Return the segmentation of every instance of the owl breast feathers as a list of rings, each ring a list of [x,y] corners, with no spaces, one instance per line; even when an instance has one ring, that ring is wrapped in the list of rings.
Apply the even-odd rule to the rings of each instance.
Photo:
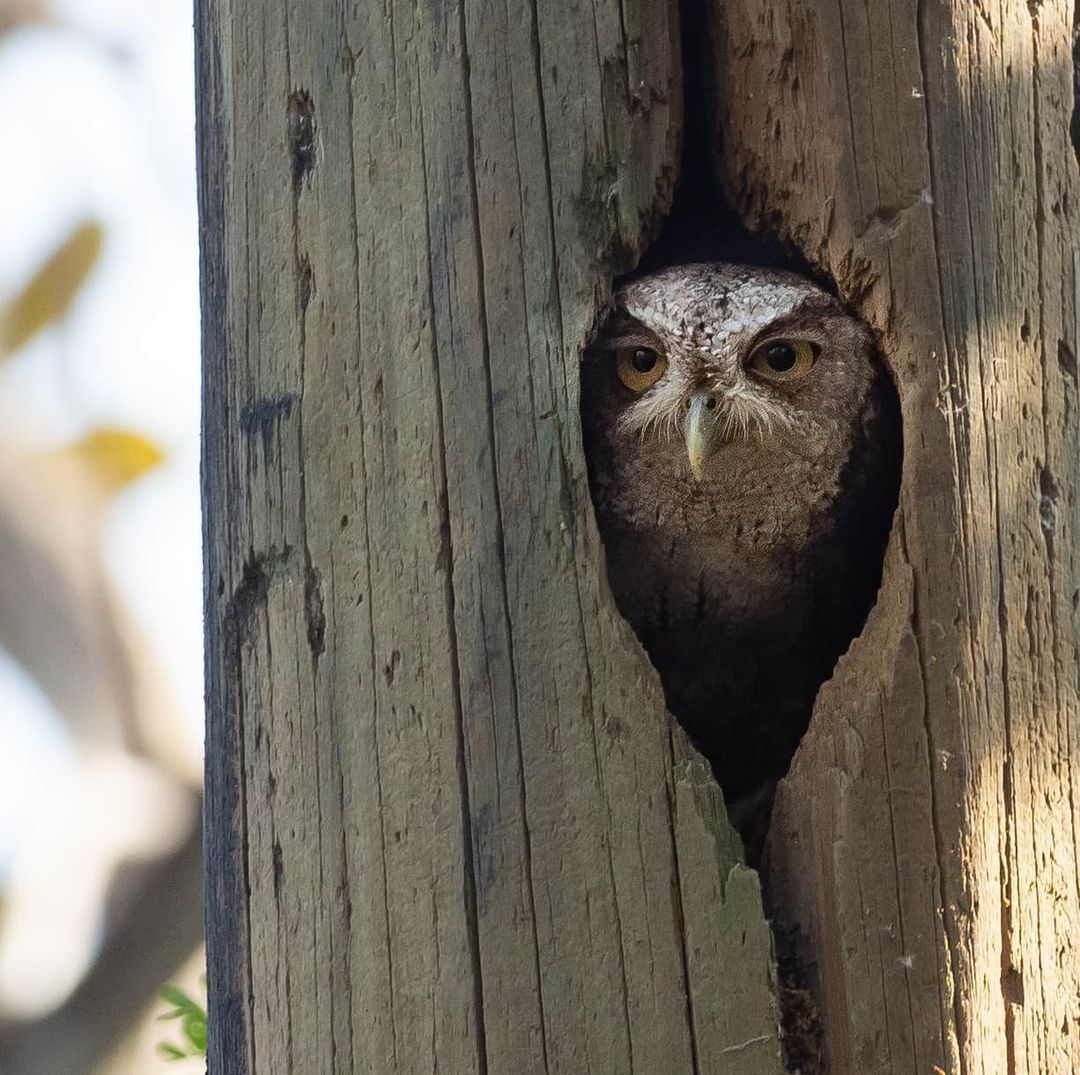
[[[898,486],[901,447],[898,402],[867,328],[813,282],[792,273],[716,263],[675,266],[620,286],[594,329],[582,366],[582,419],[591,488],[616,603],[639,636],[661,677],[669,707],[711,762],[728,801],[754,794],[784,774],[809,719],[815,693],[862,624],[875,596]]]

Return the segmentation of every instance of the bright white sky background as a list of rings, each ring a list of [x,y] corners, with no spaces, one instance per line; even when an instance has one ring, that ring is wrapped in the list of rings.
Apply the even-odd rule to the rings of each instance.
[[[0,369],[0,415],[4,438],[69,441],[95,425],[115,425],[146,433],[168,453],[165,465],[120,495],[109,514],[106,552],[116,587],[153,648],[190,729],[192,751],[200,748],[202,719],[201,580],[198,478],[199,343],[197,236],[194,161],[193,49],[190,0],[54,0],[49,9],[62,25],[22,29],[0,38],[0,98],[5,104],[0,196],[0,295],[10,295],[81,220],[95,216],[106,227],[103,256],[62,328],[48,330]],[[17,841],[36,838],[64,815],[64,790],[74,764],[61,727],[33,684],[0,653],[0,870],[7,868]]]

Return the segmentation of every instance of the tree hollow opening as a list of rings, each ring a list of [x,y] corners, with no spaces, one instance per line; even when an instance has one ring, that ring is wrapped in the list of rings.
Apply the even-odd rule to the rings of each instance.
[[[864,625],[878,593],[885,549],[899,493],[902,447],[898,394],[869,327],[838,298],[835,287],[774,236],[747,232],[717,186],[711,96],[716,86],[702,5],[683,5],[684,134],[682,164],[671,213],[635,271],[616,281],[610,301],[598,317],[581,361],[582,428],[591,490],[616,605],[635,631],[660,675],[668,707],[713,768],[751,865],[757,865],[764,849],[774,795],[807,729],[818,691]]]

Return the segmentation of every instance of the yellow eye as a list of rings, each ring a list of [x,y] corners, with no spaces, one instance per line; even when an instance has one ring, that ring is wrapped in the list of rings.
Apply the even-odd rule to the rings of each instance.
[[[667,367],[667,360],[656,351],[650,348],[637,346],[619,348],[616,352],[616,372],[623,384],[633,392],[640,393],[653,386],[663,375]]]
[[[751,354],[747,364],[748,370],[769,380],[784,381],[797,379],[808,373],[814,364],[816,357],[814,346],[804,340],[771,339],[757,346]]]

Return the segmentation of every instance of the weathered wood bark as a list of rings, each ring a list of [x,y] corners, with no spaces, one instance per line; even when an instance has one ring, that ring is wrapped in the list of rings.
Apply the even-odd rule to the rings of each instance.
[[[1080,905],[1078,898],[1078,597],[1080,593],[1077,359],[1079,272],[1077,159],[1068,135],[1073,111],[1072,5],[1013,1],[991,7],[948,0],[867,4],[838,0],[753,0],[714,4],[719,172],[746,219],[782,231],[825,271],[877,329],[899,385],[905,418],[905,475],[899,515],[877,610],[819,699],[811,727],[774,814],[769,886],[782,940],[793,939],[822,1011],[825,1045],[832,1072],[1067,1073],[1080,1065]]]
[[[211,1070],[217,1072],[735,1072],[780,1070],[768,941],[755,874],[739,865],[712,783],[666,718],[656,678],[610,600],[584,478],[577,408],[578,348],[616,269],[629,266],[668,204],[676,171],[680,91],[675,10],[658,0],[553,0],[512,9],[482,0],[453,4],[199,0],[197,14],[204,320],[207,667],[207,863]]]

